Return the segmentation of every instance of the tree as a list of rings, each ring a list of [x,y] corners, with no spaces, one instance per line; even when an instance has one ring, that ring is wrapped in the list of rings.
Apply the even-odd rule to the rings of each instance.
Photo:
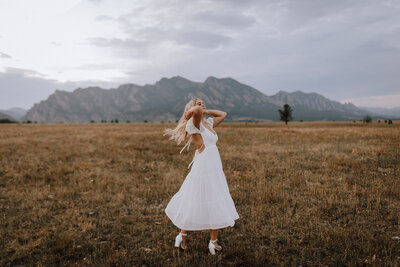
[[[293,119],[292,114],[293,109],[287,104],[286,103],[283,107],[283,110],[278,110],[280,116],[280,120],[285,122],[286,126],[287,124],[287,123]]]
[[[372,118],[368,115],[366,115],[363,120],[364,123],[368,123],[372,122]]]

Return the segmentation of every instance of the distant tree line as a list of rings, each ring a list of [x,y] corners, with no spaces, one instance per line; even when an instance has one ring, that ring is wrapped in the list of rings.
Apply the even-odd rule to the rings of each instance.
[[[279,116],[281,121],[285,122],[286,125],[291,121],[293,120],[293,109],[288,104],[284,104],[283,109],[278,109]],[[368,114],[362,119],[360,119],[360,122],[366,123],[370,123],[373,121],[372,116],[371,118]],[[389,124],[393,124],[392,120],[384,120],[384,122]],[[353,120],[354,124],[356,121],[357,120]],[[382,121],[378,120],[378,124],[379,123]],[[303,122],[303,120],[298,120],[301,122]],[[331,120],[334,121],[336,120]]]
[[[293,109],[288,104],[284,104],[283,109],[278,109],[279,116],[281,121],[285,122],[286,125],[291,121],[293,120]],[[24,123],[28,124],[35,123],[35,124],[39,122],[35,121],[27,120],[21,122],[6,118],[2,118],[4,119],[0,119],[0,124],[3,123],[3,124],[12,123]],[[363,117],[364,118],[359,120],[359,121],[367,124],[372,122],[373,121],[372,117],[367,114],[367,115]],[[118,118],[110,120],[110,123],[119,123],[119,122]],[[392,120],[388,119],[389,120],[384,120],[384,123],[390,124],[394,124]],[[99,122],[104,123],[108,123],[108,121],[103,119]],[[91,119],[90,123],[96,123],[96,121]],[[147,123],[148,123],[148,119],[146,119],[142,122]],[[130,120],[126,120],[126,123],[130,123]],[[381,120],[377,120],[378,123],[381,123]],[[356,123],[356,120],[353,120],[353,123]],[[303,122],[303,120],[299,120],[299,122]],[[58,122],[61,123],[65,123],[62,121]],[[178,120],[174,121],[178,123]],[[162,124],[165,121],[161,121]],[[172,121],[168,121],[169,123]]]
[[[17,123],[17,121],[11,120],[7,118],[3,118],[5,119],[0,119],[0,123]]]

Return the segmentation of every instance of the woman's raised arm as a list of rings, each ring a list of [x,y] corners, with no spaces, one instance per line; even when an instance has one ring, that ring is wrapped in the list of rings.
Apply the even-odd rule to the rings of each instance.
[[[215,128],[217,126],[226,118],[227,114],[226,112],[218,110],[206,110],[205,114],[212,115],[214,117],[214,121],[213,128]]]
[[[188,120],[192,117],[194,112],[197,110],[201,110],[201,107],[197,106],[195,106],[193,107],[186,112],[185,113],[185,118]]]

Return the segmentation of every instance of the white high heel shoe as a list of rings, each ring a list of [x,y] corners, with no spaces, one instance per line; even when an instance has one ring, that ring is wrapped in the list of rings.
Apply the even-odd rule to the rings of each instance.
[[[184,250],[186,249],[186,246],[184,247],[181,246],[182,241],[182,239],[183,241],[182,236],[187,236],[187,234],[184,234],[180,232],[176,237],[175,242],[175,247],[178,247]]]
[[[215,250],[220,251],[222,250],[222,247],[219,245],[216,246],[214,243],[215,242],[219,239],[214,239],[216,240],[210,240],[209,245],[209,249],[211,254],[214,255],[215,255]]]

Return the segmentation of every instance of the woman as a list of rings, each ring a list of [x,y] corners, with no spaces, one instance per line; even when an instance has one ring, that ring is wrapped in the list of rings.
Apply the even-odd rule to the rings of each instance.
[[[189,140],[179,153],[181,153],[187,145],[187,151],[193,138],[196,147],[197,147],[193,161],[189,164],[188,168],[193,164],[191,169],[177,193],[172,197],[165,210],[166,214],[176,226],[181,229],[175,240],[175,246],[186,250],[186,238],[188,230],[210,230],[210,241],[208,246],[211,254],[215,256],[215,250],[220,251],[222,248],[217,242],[218,229],[224,228],[228,226],[233,226],[235,222],[239,217],[229,191],[226,179],[222,167],[220,155],[216,144],[218,137],[214,130],[226,117],[226,112],[215,110],[207,110],[204,103],[201,99],[195,98],[186,103],[184,113],[179,121],[178,126],[174,129],[165,129],[164,135],[168,134],[171,135],[170,140],[176,141],[178,145],[190,134]],[[206,119],[206,114],[214,116]]]

